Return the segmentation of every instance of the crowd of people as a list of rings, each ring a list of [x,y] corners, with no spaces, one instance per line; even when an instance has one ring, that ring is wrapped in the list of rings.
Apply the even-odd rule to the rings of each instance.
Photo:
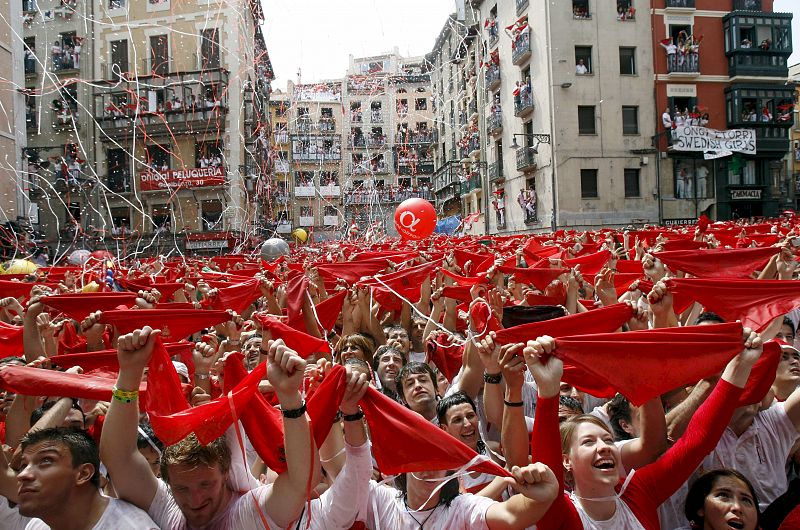
[[[800,301],[796,255],[800,218],[789,216],[780,219],[715,223],[702,216],[694,226],[609,229],[481,238],[435,236],[421,241],[375,238],[282,247],[268,242],[259,255],[151,258],[118,263],[109,253],[86,254],[76,265],[35,266],[19,260],[6,264],[10,275],[0,277],[0,440],[0,527],[7,529],[427,529],[688,529],[787,530],[800,525],[800,351],[795,347]]]
[[[155,112],[160,114],[169,113],[190,113],[214,111],[220,108],[224,103],[214,95],[200,95],[190,94],[184,99],[175,94],[163,100],[156,101],[154,107],[149,103],[143,104],[129,103],[125,101],[119,101],[111,100],[105,108],[104,113],[106,117],[120,118],[133,116],[137,114]]]

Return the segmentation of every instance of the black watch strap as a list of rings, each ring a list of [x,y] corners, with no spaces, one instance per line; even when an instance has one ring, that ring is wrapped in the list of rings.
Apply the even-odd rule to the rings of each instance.
[[[359,409],[358,413],[352,414],[342,414],[342,419],[346,422],[358,421],[364,418],[364,414],[363,410]]]
[[[305,400],[302,405],[298,408],[294,409],[282,410],[282,414],[284,418],[294,419],[303,416],[307,411]]]

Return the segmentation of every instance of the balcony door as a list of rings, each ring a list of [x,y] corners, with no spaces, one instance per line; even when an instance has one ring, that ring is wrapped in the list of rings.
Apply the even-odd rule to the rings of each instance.
[[[128,51],[128,40],[117,40],[110,43],[111,53],[111,74],[109,77],[118,81],[126,72],[129,72]]]
[[[165,35],[150,36],[151,60],[151,72],[161,76],[166,76],[169,72],[168,36]]]

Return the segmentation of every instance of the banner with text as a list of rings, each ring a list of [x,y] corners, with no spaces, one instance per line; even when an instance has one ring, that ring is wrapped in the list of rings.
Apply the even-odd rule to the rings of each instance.
[[[180,188],[190,188],[225,185],[225,169],[221,166],[216,167],[192,168],[181,170],[169,170],[157,172],[150,171],[140,174],[140,191],[167,190],[172,190]]]
[[[717,130],[698,126],[683,126],[672,130],[672,149],[678,151],[721,152],[737,152],[747,154],[756,154],[756,137],[754,129]]]

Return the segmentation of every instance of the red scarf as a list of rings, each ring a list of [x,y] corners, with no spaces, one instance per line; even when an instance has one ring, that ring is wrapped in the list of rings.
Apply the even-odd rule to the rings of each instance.
[[[666,281],[667,286],[674,296],[695,301],[704,306],[707,311],[713,311],[729,322],[740,320],[744,326],[760,331],[767,327],[773,319],[790,311],[800,305],[800,281],[790,280],[704,279],[700,278],[682,279],[673,278]]]
[[[373,445],[372,452],[381,473],[389,475],[411,472],[458,469],[472,460],[477,454],[464,444],[417,414],[370,387],[361,402],[361,406],[365,414],[372,439],[381,441]],[[509,472],[491,461],[481,461],[469,467],[470,471],[483,472],[505,477],[510,476]]]
[[[763,267],[770,258],[781,250],[777,247],[760,248],[733,249],[681,250],[661,252],[654,254],[673,271],[683,271],[701,278],[717,278],[722,277],[749,278],[754,271]]]
[[[139,309],[135,310],[115,310],[103,312],[101,319],[102,323],[114,326],[120,334],[129,333],[146,325],[162,330],[162,339],[173,342],[179,341],[198,331],[229,320],[230,316],[226,311],[212,310],[182,309]]]
[[[578,367],[617,390],[635,405],[640,406],[651,399],[679,386],[694,383],[703,378],[722,370],[729,361],[742,350],[742,326],[738,323],[649,330],[624,333],[607,333],[557,338],[555,354],[565,362]]]
[[[121,305],[126,306],[130,306],[135,303],[137,295],[133,293],[113,292],[97,292],[93,293],[65,294],[46,296],[41,299],[44,304],[57,310],[65,314],[70,318],[74,320],[81,321],[94,311],[106,311],[114,309]]]
[[[299,331],[284,324],[271,315],[263,314],[254,314],[253,318],[257,319],[264,329],[268,331],[273,340],[282,339],[287,346],[297,352],[301,357],[306,358],[315,352],[330,353],[330,346],[326,340],[309,335]]]

